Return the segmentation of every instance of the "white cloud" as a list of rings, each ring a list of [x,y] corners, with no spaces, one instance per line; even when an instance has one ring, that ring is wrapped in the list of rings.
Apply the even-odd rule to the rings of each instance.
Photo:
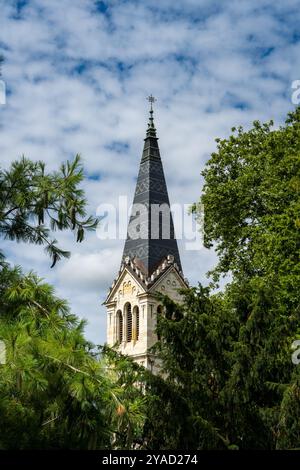
[[[101,175],[99,180],[87,179],[84,183],[90,210],[94,214],[99,203],[115,203],[121,193],[132,198],[146,126],[147,114],[146,96],[152,92],[158,99],[155,116],[171,202],[179,202],[185,194],[185,203],[193,202],[200,195],[201,187],[200,173],[209,155],[215,148],[214,138],[227,136],[232,126],[242,124],[248,128],[254,119],[268,120],[272,118],[279,124],[291,107],[291,82],[299,77],[300,64],[298,28],[300,13],[297,0],[274,3],[270,0],[243,2],[237,0],[218,2],[205,0],[157,1],[113,0],[106,2],[67,0],[8,2],[0,0],[0,49],[7,58],[2,72],[9,92],[6,107],[0,107],[1,138],[0,142],[1,166],[5,166],[22,154],[34,159],[44,159],[51,170],[78,152],[82,154],[87,175]],[[50,271],[50,261],[40,248],[4,243],[10,259],[38,272],[56,285],[60,295],[68,298],[75,312],[90,319],[88,334],[97,342],[105,341],[104,313],[98,301],[115,276],[124,241],[101,241],[92,233],[82,245],[76,244],[72,234],[55,234],[66,248],[72,250],[73,256]],[[191,254],[182,250],[183,266],[192,283],[205,279],[205,273],[215,262],[215,256],[206,250]],[[128,145],[124,153],[117,150],[115,142]],[[25,5],[18,12],[17,3]]]
[[[62,265],[58,265],[58,279],[61,285],[76,290],[80,289],[88,292],[89,290],[102,292],[108,290],[118,270],[120,263],[121,253],[117,250],[111,250],[108,249],[100,251],[99,253],[90,253],[84,254],[76,253]]]

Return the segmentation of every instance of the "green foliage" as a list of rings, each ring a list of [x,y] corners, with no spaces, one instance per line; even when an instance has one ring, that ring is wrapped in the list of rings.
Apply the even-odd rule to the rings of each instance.
[[[218,141],[218,152],[213,153],[203,173],[205,179],[204,190],[201,200],[205,209],[205,242],[207,247],[215,245],[220,259],[216,274],[230,271],[238,278],[245,276],[299,275],[298,252],[299,248],[300,170],[300,121],[300,110],[296,109],[295,113],[289,115],[286,125],[278,130],[271,130],[272,123],[266,124],[254,123],[254,127],[246,133],[241,127],[228,139]],[[287,277],[285,281],[289,284],[292,280]]]
[[[87,217],[85,209],[86,203],[83,190],[78,187],[83,179],[83,170],[78,154],[72,163],[62,164],[59,172],[47,173],[43,161],[33,162],[23,157],[13,163],[8,171],[0,170],[0,236],[7,239],[45,245],[45,249],[52,259],[52,267],[63,257],[69,257],[70,253],[58,247],[56,240],[51,238],[51,231],[71,230],[75,232],[77,242],[83,242],[85,230],[93,230],[96,226],[97,220],[91,216]]]
[[[230,372],[230,357],[232,353],[233,341],[237,338],[238,322],[234,314],[222,301],[221,296],[210,296],[208,288],[199,287],[182,291],[184,301],[182,306],[178,306],[166,298],[161,298],[165,305],[165,313],[158,318],[158,332],[160,340],[155,346],[153,351],[160,359],[162,363],[162,376],[149,384],[149,392],[157,396],[147,414],[146,430],[146,440],[156,449],[161,445],[165,448],[174,448],[223,449],[232,444],[232,432],[227,428],[226,415],[230,415],[230,410],[226,410],[224,403],[224,387]],[[162,399],[164,403],[164,409],[160,410]],[[158,432],[160,442],[155,441]],[[159,423],[157,430],[155,422]]]
[[[130,358],[116,352],[107,346],[104,346],[100,348],[102,354],[105,359],[110,372],[110,376],[116,385],[122,392],[122,402],[118,400],[117,415],[112,416],[112,421],[115,430],[114,433],[113,447],[116,449],[136,449],[141,448],[142,444],[141,438],[145,420],[145,415],[148,402],[150,398],[145,392],[145,381],[149,374],[144,368],[138,365]]]
[[[95,353],[91,343],[84,339],[83,332],[84,323],[71,314],[66,303],[55,296],[52,287],[44,283],[33,274],[24,277],[18,268],[12,270],[7,267],[0,271],[1,296],[3,300],[0,310],[0,336],[5,343],[7,351],[7,363],[0,366],[0,414],[1,418],[0,441],[0,449],[53,448],[87,449],[112,448],[131,448],[144,420],[145,396],[134,385],[137,373],[121,372],[127,363],[125,358],[117,367],[112,367],[107,359]],[[126,367],[130,370],[130,362]]]

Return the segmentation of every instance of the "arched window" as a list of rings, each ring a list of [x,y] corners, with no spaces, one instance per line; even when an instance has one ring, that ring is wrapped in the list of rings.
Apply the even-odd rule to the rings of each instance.
[[[162,307],[160,304],[157,308],[157,312],[158,314],[162,314],[163,310],[162,311]]]
[[[117,342],[120,343],[123,341],[123,316],[121,310],[118,310],[116,316],[117,321],[116,328],[116,332]]]
[[[126,324],[127,328],[126,337],[127,342],[131,342],[132,338],[132,315],[131,304],[129,303],[128,302],[125,306]]]
[[[133,310],[133,317],[134,321],[133,326],[134,326],[133,335],[133,339],[137,341],[139,338],[139,307],[137,306],[135,306]]]

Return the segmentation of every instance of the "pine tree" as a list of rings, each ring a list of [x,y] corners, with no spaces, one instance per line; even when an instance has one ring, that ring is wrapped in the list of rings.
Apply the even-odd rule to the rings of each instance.
[[[6,351],[6,363],[0,365],[0,449],[68,449],[134,448],[144,422],[145,396],[136,386],[138,373],[127,360],[123,359],[112,365],[109,358],[84,338],[84,323],[72,315],[66,302],[56,297],[53,287],[42,281],[35,273],[23,274],[21,268],[10,266],[1,252],[0,267],[0,339],[4,342]],[[84,194],[79,185],[83,178],[83,170],[78,155],[73,162],[62,165],[59,172],[46,173],[44,164],[23,158],[13,163],[9,171],[0,170],[0,236],[13,240],[44,245],[52,260],[52,266],[63,256],[70,256],[67,252],[58,247],[56,241],[51,238],[51,230],[70,230],[75,232],[77,243],[83,240],[85,230],[93,230],[98,222],[95,218],[86,215]],[[124,366],[127,371],[124,376]]]
[[[61,165],[60,171],[47,173],[43,161],[34,162],[24,157],[17,161],[13,162],[10,169],[6,171],[0,169],[0,236],[7,239],[26,242],[45,246],[45,250],[52,258],[52,268],[61,257],[69,257],[70,253],[58,247],[56,240],[51,238],[51,231],[72,230],[76,235],[76,242],[83,242],[85,230],[92,230],[96,227],[97,221],[93,216],[86,217],[86,202],[83,191],[79,186],[83,179],[83,168],[78,154],[73,161]],[[3,259],[3,253],[0,253]]]

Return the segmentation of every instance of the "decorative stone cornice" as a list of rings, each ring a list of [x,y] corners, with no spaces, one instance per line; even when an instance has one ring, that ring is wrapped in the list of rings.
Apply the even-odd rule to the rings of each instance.
[[[165,258],[164,258],[158,266],[150,276],[148,276],[144,273],[142,271],[136,260],[126,256],[117,277],[114,280],[109,290],[109,294],[107,298],[108,299],[111,293],[124,271],[125,268],[144,286],[146,290],[150,289],[155,282],[168,270],[169,270],[172,265],[176,270],[187,286],[188,284],[187,280],[183,277],[182,272],[177,264],[174,259],[174,255],[169,255]]]

